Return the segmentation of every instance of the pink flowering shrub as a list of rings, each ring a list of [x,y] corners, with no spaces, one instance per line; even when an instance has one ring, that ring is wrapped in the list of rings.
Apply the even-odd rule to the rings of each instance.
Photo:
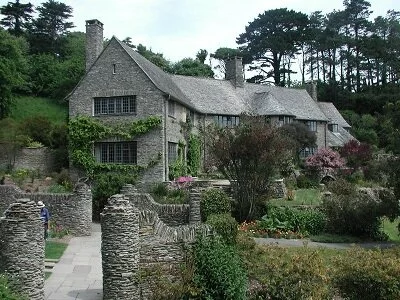
[[[345,166],[345,160],[341,157],[339,153],[329,148],[320,148],[315,154],[307,158],[305,162],[306,167],[312,169],[329,173],[334,171]]]
[[[182,176],[180,177],[179,177],[172,182],[172,187],[178,189],[184,189],[190,187],[191,183],[193,182],[193,178],[190,176]]]

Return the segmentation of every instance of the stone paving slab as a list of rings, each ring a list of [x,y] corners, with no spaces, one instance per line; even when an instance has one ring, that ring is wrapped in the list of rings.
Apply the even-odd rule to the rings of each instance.
[[[102,281],[101,240],[101,235],[100,224],[92,224],[92,235],[89,237],[76,237],[71,239],[67,248],[57,264],[53,268],[50,276],[45,282],[45,300],[67,300],[71,299],[80,300],[103,300]]]

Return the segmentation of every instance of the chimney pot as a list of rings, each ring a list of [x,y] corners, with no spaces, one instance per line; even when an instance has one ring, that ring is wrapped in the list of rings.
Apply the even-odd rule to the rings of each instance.
[[[96,19],[86,20],[86,72],[87,72],[99,56],[103,49],[103,23]]]

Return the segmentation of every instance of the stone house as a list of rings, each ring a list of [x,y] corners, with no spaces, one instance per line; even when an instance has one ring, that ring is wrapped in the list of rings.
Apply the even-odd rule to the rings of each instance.
[[[339,146],[353,137],[347,132],[349,126],[332,104],[318,102],[316,98],[316,84],[310,84],[306,90],[246,83],[243,76],[243,67],[241,58],[235,58],[226,62],[226,80],[167,74],[114,36],[103,49],[103,24],[97,20],[88,20],[86,24],[86,74],[68,97],[70,117],[84,115],[108,121],[125,121],[145,118],[156,115],[162,118],[162,126],[132,141],[110,140],[94,142],[94,154],[98,162],[121,163],[130,163],[144,165],[160,152],[162,157],[160,163],[146,173],[154,181],[168,180],[168,166],[177,156],[179,142],[183,140],[182,125],[189,120],[194,127],[214,122],[221,126],[234,126],[239,124],[239,115],[245,112],[268,117],[270,122],[279,126],[296,121],[305,123],[317,136],[317,148],[304,149],[304,156],[314,153],[318,147]]]

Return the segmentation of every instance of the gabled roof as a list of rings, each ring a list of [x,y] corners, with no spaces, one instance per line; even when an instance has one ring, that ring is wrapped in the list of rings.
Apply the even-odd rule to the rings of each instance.
[[[342,127],[345,128],[351,128],[351,127],[342,116],[340,113],[333,104],[334,103],[326,102],[318,102],[318,105],[329,121],[330,124],[337,124]]]
[[[289,116],[291,116],[296,117],[292,113],[287,110],[269,91],[265,91],[267,92],[257,92],[252,100],[252,108],[256,114],[263,115]]]
[[[351,134],[341,127],[339,127],[339,131],[337,132],[332,132],[329,130],[327,130],[327,146],[330,147],[341,147],[349,141],[353,139],[355,139]]]

